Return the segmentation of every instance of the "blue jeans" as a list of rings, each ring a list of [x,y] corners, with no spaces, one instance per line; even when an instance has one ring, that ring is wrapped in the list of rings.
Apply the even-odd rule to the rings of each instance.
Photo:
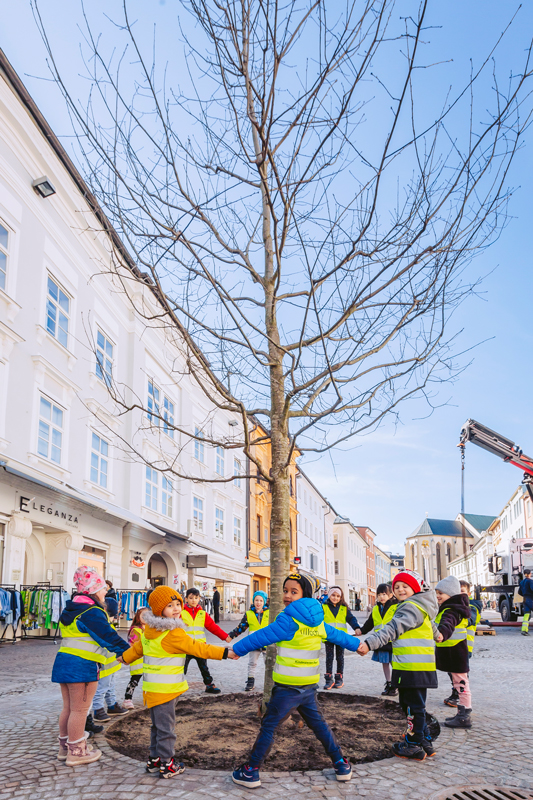
[[[104,699],[108,708],[116,703],[115,682],[115,677],[116,673],[105,677],[98,680],[97,688],[93,700],[93,712],[104,708]]]
[[[297,709],[304,721],[322,744],[326,752],[334,764],[344,757],[329,726],[317,706],[316,689],[316,683],[301,689],[276,684],[274,688],[264,716],[262,720],[260,731],[249,758],[249,764],[254,767],[259,767],[268,754],[273,743],[275,731],[291,712]]]

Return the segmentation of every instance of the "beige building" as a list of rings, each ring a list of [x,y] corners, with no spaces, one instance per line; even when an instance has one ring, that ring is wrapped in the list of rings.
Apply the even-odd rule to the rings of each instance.
[[[357,599],[361,604],[361,608],[365,609],[368,603],[367,570],[366,552],[368,544],[348,518],[337,516],[334,521],[333,532],[334,556],[334,583],[339,585],[342,589],[347,603],[352,609],[356,607]]]

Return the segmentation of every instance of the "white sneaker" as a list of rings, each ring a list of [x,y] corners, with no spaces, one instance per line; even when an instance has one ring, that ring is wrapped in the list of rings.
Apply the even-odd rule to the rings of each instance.
[[[132,710],[134,709],[134,705],[132,700],[127,699],[125,700],[124,700],[122,705],[123,705],[124,708]]]

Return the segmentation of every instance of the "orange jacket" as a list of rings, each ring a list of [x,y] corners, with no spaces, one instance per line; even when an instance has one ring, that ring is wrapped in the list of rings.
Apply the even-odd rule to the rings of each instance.
[[[180,627],[181,623],[169,618],[155,616],[151,611],[146,611],[142,614],[145,627],[143,632],[147,639],[155,639],[165,631],[169,631],[161,643],[164,650],[171,654],[184,654],[206,659],[222,660],[227,657],[227,648],[195,641]],[[167,702],[179,696],[182,692],[165,693],[143,692],[143,702],[149,708]],[[142,640],[138,640],[121,656],[127,665],[143,656]]]

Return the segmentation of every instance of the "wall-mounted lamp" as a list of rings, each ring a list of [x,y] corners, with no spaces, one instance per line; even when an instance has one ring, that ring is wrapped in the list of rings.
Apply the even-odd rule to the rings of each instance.
[[[229,426],[234,427],[238,426],[238,422],[234,419],[233,419],[228,422]]]
[[[45,175],[31,182],[34,189],[41,197],[46,198],[56,193],[56,191],[53,185],[50,180]]]

